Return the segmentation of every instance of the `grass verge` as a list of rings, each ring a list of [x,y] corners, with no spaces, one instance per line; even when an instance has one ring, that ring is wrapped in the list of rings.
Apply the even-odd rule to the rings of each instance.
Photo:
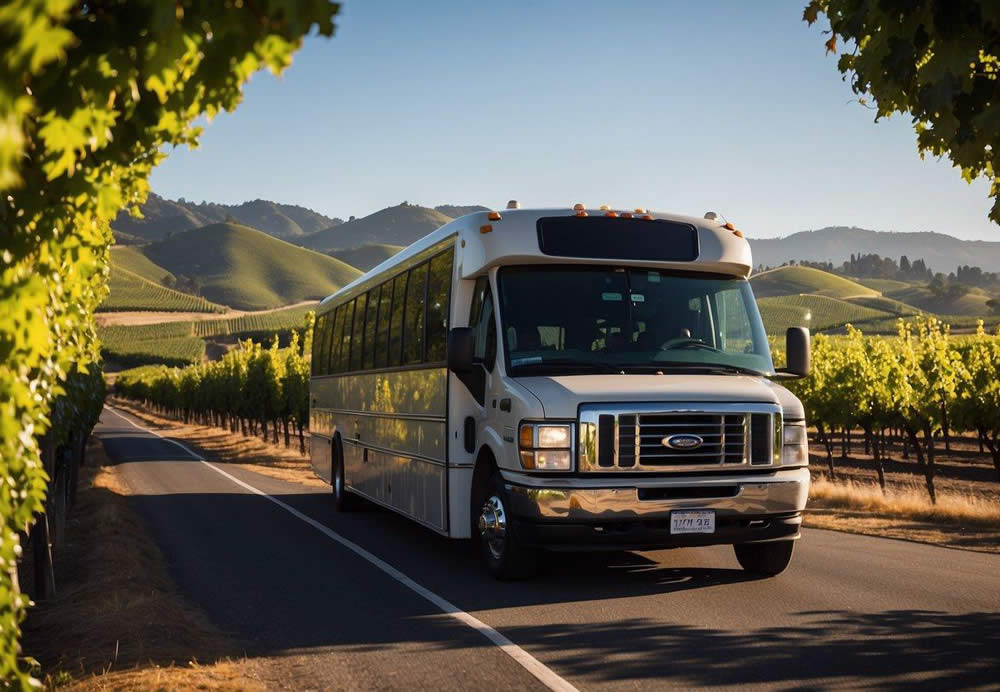
[[[1000,554],[1000,502],[973,493],[939,492],[937,504],[931,504],[924,489],[916,484],[890,487],[884,494],[877,484],[853,481],[832,482],[822,478],[813,478],[805,524],[814,527],[941,544],[946,546]]]
[[[39,661],[39,675],[47,688],[94,690],[204,689],[209,690],[263,689],[254,663],[243,658],[241,647],[180,597],[168,576],[163,557],[127,501],[128,490],[112,466],[108,465],[101,442],[91,440],[76,502],[68,521],[65,541],[55,551],[56,596],[32,607],[24,625],[23,652]]]

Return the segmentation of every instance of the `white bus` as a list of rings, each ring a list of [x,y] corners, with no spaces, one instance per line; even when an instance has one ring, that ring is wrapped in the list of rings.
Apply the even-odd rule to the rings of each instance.
[[[474,213],[449,222],[324,300],[318,310],[312,357],[311,402],[311,460],[316,473],[332,485],[336,509],[346,511],[362,498],[400,513],[447,537],[474,538],[491,573],[502,580],[532,574],[539,550],[640,550],[730,543],[745,570],[772,576],[788,566],[810,485],[804,410],[798,399],[775,381],[808,374],[809,332],[798,327],[787,331],[787,368],[776,371],[749,281],[752,253],[741,232],[709,213],[702,218],[601,208],[522,210],[513,201],[504,212]]]

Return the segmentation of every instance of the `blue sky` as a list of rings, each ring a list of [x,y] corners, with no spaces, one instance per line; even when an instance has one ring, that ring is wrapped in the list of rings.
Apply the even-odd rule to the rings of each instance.
[[[501,206],[511,197],[528,206],[596,205],[639,206],[699,215],[710,209],[719,211],[753,237],[772,237],[833,224],[897,231],[935,230],[970,239],[1000,240],[1000,228],[987,222],[988,186],[983,180],[968,186],[946,160],[919,160],[909,119],[900,116],[875,124],[872,112],[859,105],[824,49],[821,31],[800,21],[805,0],[701,3],[618,0],[614,2],[413,2],[346,0],[333,40],[310,38],[281,78],[259,73],[247,86],[242,107],[209,123],[198,150],[175,150],[152,177],[153,190],[167,197],[235,203],[258,197],[303,205],[332,216],[364,215],[404,200],[430,206],[445,203]]]

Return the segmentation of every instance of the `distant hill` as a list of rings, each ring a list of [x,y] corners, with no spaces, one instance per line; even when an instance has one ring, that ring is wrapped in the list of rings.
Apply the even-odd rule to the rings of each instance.
[[[904,254],[911,260],[923,258],[928,266],[936,272],[950,273],[961,265],[978,266],[991,272],[1000,265],[1000,232],[997,241],[967,241],[937,232],[900,233],[875,231],[851,227],[829,227],[818,230],[798,232],[780,239],[750,239],[754,265],[777,266],[793,260],[828,261],[838,265],[849,259],[851,254],[872,253],[898,260]]]
[[[878,292],[848,279],[814,268],[798,266],[785,266],[755,275],[750,279],[755,296],[759,298],[803,294],[812,294],[835,298],[845,298],[859,296],[877,296]]]
[[[404,249],[401,245],[371,244],[345,250],[336,250],[326,253],[364,272],[369,270]]]
[[[986,316],[991,314],[991,308],[985,304],[992,297],[980,289],[973,288],[965,295],[960,296],[936,295],[925,286],[912,286],[885,292],[886,296],[924,311],[935,313],[940,315],[959,316]]]
[[[109,294],[99,307],[97,311],[158,311],[191,312],[224,312],[226,307],[209,302],[204,298],[173,290],[122,267],[112,261],[109,285]]]
[[[112,246],[110,254],[112,270],[120,267],[155,283],[163,284],[165,279],[172,280],[177,279],[170,271],[156,264],[143,254],[140,248],[125,246]]]
[[[293,245],[246,226],[232,223],[219,223],[173,235],[169,238],[143,248],[143,255],[178,276],[190,277],[200,284],[201,294],[211,301],[241,309],[266,309],[327,296],[361,274],[358,270],[337,259]]]
[[[453,219],[434,209],[404,203],[383,209],[368,216],[331,227],[314,234],[293,240],[299,245],[323,252],[353,248],[374,244],[384,244],[406,246]]]
[[[485,211],[491,211],[486,207],[478,205],[440,205],[433,208],[437,211],[445,215],[454,219],[468,214]]]
[[[233,221],[250,226],[275,237],[286,239],[308,235],[343,222],[339,219],[328,217],[301,206],[284,204],[258,199],[235,205],[190,202],[183,199],[168,200],[152,193],[141,209],[144,219],[133,218],[126,212],[121,212],[112,224],[113,231],[153,242],[174,234],[220,222]],[[128,236],[121,236],[124,241]]]

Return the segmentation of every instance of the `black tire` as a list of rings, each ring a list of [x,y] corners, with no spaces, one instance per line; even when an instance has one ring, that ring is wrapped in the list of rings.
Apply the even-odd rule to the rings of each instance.
[[[473,518],[474,536],[477,540],[482,557],[491,575],[500,580],[510,580],[527,578],[536,575],[538,564],[538,549],[523,545],[511,527],[508,514],[510,503],[501,477],[498,471],[494,471],[479,498],[475,499],[473,504],[474,512]]]
[[[338,512],[349,512],[355,510],[361,499],[347,490],[344,475],[343,450],[339,441],[335,441],[332,445],[332,491],[335,507]]]
[[[774,542],[739,544],[733,546],[737,560],[745,571],[765,576],[774,576],[780,574],[788,567],[793,553],[794,541],[788,540]]]

